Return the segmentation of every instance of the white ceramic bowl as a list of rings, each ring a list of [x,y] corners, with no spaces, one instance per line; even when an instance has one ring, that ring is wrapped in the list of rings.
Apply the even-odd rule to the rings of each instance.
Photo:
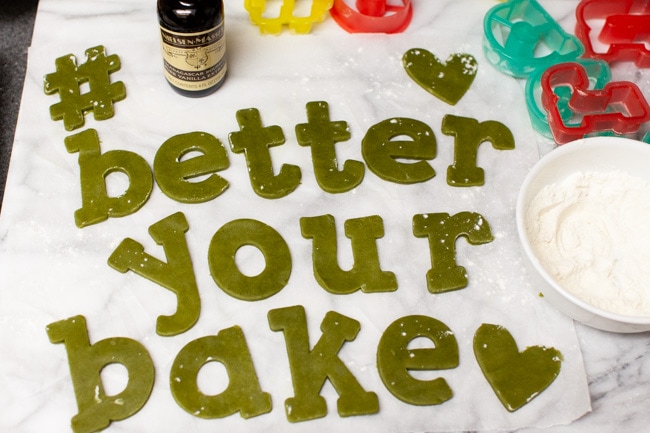
[[[527,176],[519,192],[516,209],[516,225],[525,260],[534,289],[539,290],[552,305],[575,320],[592,327],[607,331],[628,333],[650,331],[650,317],[629,316],[610,312],[596,307],[580,299],[561,286],[543,267],[534,250],[526,228],[526,212],[532,200],[545,185],[556,183],[573,174],[582,171],[604,171],[621,170],[633,176],[639,177],[650,183],[650,144],[618,137],[594,137],[571,142],[555,149],[545,156],[535,165]],[[650,248],[650,238],[647,246]]]

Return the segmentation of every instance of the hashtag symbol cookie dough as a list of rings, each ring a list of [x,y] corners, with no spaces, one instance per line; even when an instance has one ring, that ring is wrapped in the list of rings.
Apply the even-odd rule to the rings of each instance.
[[[119,57],[114,54],[106,57],[105,48],[101,45],[85,50],[86,62],[78,66],[75,56],[71,54],[57,58],[55,62],[56,72],[48,74],[44,77],[44,92],[49,95],[58,93],[61,101],[50,106],[50,115],[54,121],[63,120],[65,129],[71,131],[83,126],[85,122],[84,115],[92,110],[95,120],[105,120],[113,117],[114,113],[113,103],[122,100],[126,97],[126,91],[123,81],[111,83],[110,74],[120,69],[121,65]]]

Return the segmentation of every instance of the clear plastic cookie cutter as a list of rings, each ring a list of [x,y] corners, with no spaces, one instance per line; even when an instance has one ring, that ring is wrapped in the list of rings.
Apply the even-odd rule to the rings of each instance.
[[[488,60],[499,70],[507,74],[521,78],[525,77],[536,69],[576,59],[583,54],[584,48],[578,38],[565,32],[562,28],[539,4],[536,0],[511,0],[493,7],[486,15],[484,19],[484,38],[483,49]]]

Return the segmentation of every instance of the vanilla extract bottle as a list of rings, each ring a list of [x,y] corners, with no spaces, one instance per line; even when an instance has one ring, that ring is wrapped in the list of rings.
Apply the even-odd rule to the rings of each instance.
[[[175,91],[185,96],[196,97],[205,96],[214,92],[223,84],[227,71],[223,0],[158,0],[157,6],[161,37],[162,53],[165,77]]]

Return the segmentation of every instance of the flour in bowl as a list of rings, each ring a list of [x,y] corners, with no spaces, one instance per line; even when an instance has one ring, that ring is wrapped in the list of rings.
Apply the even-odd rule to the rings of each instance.
[[[573,175],[558,183],[546,186],[534,198],[526,215],[529,236],[533,247],[543,266],[556,281],[577,297],[601,309],[620,314],[636,316],[650,316],[650,185],[641,178],[631,176],[621,171],[603,172],[584,171]]]

